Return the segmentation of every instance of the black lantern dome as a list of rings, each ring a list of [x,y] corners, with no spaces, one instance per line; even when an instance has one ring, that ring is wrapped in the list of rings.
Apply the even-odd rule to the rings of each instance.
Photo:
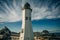
[[[31,11],[33,10],[30,8],[30,4],[28,2],[26,2],[23,8],[22,9],[22,10],[26,9],[30,9]]]
[[[24,6],[25,9],[30,9],[30,4],[27,2]]]

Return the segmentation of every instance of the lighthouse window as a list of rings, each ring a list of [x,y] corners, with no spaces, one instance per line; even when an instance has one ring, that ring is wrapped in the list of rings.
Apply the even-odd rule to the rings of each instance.
[[[29,40],[29,38],[27,39]]]
[[[29,17],[29,20],[31,20],[31,17]]]
[[[26,20],[28,20],[28,17],[26,17]]]

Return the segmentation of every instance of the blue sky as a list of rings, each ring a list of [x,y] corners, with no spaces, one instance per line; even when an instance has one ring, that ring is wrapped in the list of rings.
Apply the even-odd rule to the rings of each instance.
[[[21,18],[22,20],[22,10],[21,10],[26,2],[30,3],[32,10],[33,10],[31,14],[32,14],[32,23],[33,31],[41,31],[45,30],[54,31],[60,31],[59,27],[60,29],[60,0],[0,0],[0,29],[4,27],[5,26],[6,26],[12,31],[16,32],[20,32],[22,23]]]

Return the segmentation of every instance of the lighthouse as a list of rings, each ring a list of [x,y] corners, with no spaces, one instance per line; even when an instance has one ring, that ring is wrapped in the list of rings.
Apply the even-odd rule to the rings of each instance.
[[[34,37],[32,28],[31,15],[32,10],[29,3],[26,3],[23,8],[22,11],[22,28],[20,34],[20,39],[18,40],[34,40]]]

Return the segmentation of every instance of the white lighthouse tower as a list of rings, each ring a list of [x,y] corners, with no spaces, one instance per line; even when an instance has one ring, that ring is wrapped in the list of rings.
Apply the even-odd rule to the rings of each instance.
[[[26,3],[23,8],[22,11],[22,29],[20,35],[20,39],[18,40],[34,40],[34,37],[32,27],[31,19],[31,15],[32,9],[30,8],[30,4],[28,3]]]

